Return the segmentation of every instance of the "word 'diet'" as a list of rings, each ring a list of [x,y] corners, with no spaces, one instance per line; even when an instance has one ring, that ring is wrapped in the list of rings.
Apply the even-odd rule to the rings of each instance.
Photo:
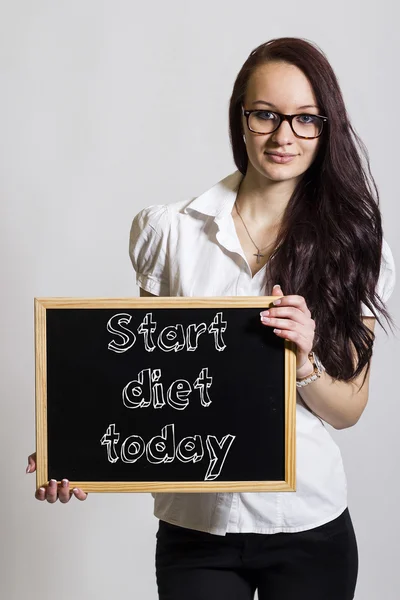
[[[127,383],[122,392],[123,404],[129,409],[144,408],[151,406],[156,409],[166,406],[164,387],[160,381],[161,377],[161,369],[152,369],[148,368],[141,371],[136,379]],[[185,379],[174,380],[168,388],[166,393],[167,403],[173,408],[177,410],[183,410],[188,406],[189,402],[188,396],[193,392],[191,384]],[[207,390],[212,386],[212,378],[208,374],[208,368],[204,367],[201,371],[193,384],[193,388],[199,390],[200,403],[203,407],[207,407],[212,403]]]

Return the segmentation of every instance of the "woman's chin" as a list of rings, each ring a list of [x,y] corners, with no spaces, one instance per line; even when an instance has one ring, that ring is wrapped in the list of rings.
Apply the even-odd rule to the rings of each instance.
[[[297,170],[291,169],[287,169],[275,168],[275,166],[269,166],[263,165],[262,171],[267,178],[275,182],[287,181],[292,180],[296,178],[300,175]]]

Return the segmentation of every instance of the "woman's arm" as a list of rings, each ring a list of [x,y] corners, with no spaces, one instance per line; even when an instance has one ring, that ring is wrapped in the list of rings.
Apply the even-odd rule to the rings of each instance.
[[[308,385],[297,389],[303,401],[313,413],[336,429],[342,429],[350,427],[356,424],[365,408],[368,400],[370,370],[368,373],[364,385],[360,388],[365,375],[367,365],[359,376],[351,382],[335,381],[324,371],[320,378]],[[312,372],[312,364],[308,359],[297,371],[297,377],[303,377]],[[375,317],[364,317],[363,321],[370,330],[374,332],[375,322]],[[156,296],[140,288],[140,296],[149,297]],[[287,332],[282,331],[283,338]],[[274,311],[275,309],[270,311],[271,315]]]
[[[363,387],[360,389],[367,367],[367,365],[358,377],[351,382],[335,381],[324,371],[320,378],[308,385],[298,389],[300,396],[311,411],[336,429],[342,429],[350,427],[356,424],[364,410],[368,400],[370,369],[367,375]],[[312,370],[312,363],[308,361],[301,370],[297,369],[297,377],[307,376]],[[371,317],[363,317],[364,324],[372,331],[374,331],[375,323],[375,318]]]
[[[355,425],[360,417],[368,401],[369,372],[361,389],[361,385],[367,369],[367,364],[358,377],[351,382],[337,381],[332,378],[324,371],[319,379],[306,386],[298,388],[299,393],[303,401],[311,411],[336,429],[343,429]],[[261,312],[261,319],[264,324],[273,328],[276,336],[293,341],[296,345],[296,358],[298,367],[296,371],[297,378],[305,377],[312,372],[313,367],[308,357],[313,345],[315,334],[315,322],[312,318],[305,299],[301,296],[295,295],[284,296],[281,287],[277,284],[272,291],[272,296],[279,296],[273,303],[273,307]],[[374,332],[375,322],[375,317],[363,317],[363,321],[370,330]]]

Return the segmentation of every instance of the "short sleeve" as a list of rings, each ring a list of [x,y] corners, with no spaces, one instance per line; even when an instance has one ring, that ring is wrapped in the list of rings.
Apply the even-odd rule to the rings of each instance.
[[[167,245],[169,226],[169,215],[167,205],[153,205],[143,209],[134,217],[130,231],[129,252],[132,264],[136,274],[136,282],[138,286],[148,292],[158,296],[169,296],[169,280],[167,256]]]
[[[380,273],[376,289],[377,293],[383,302],[386,303],[389,299],[395,286],[396,274],[393,255],[387,242],[383,238],[382,248],[382,252]],[[373,313],[368,309],[363,302],[361,305],[363,316],[367,316],[374,317]]]

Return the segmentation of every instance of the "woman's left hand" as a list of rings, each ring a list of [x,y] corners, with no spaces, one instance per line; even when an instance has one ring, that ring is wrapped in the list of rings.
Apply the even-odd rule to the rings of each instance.
[[[274,332],[277,336],[291,341],[295,343],[297,347],[297,376],[304,376],[300,371],[303,367],[307,371],[306,376],[310,371],[312,366],[308,356],[313,347],[315,332],[315,322],[312,318],[304,297],[297,295],[289,295],[281,298],[274,302],[274,307],[261,312],[261,322],[266,325],[274,328]],[[272,296],[283,296],[283,292],[279,285],[275,285],[272,291]]]

